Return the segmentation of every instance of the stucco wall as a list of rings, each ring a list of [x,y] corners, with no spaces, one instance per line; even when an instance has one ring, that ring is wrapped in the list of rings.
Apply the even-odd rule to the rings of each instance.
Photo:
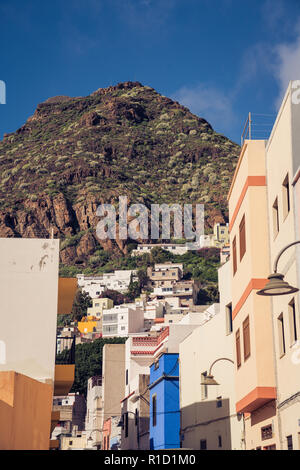
[[[0,371],[11,370],[22,373],[37,380],[46,381],[53,381],[54,375],[56,332],[58,296],[58,274],[59,240],[51,239],[24,239],[9,238],[0,240],[0,296],[1,300],[0,325],[0,339],[6,344],[6,360],[4,364],[0,362]]]

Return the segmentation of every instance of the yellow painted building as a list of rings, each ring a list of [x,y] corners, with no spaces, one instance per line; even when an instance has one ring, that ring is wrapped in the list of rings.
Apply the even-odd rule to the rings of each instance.
[[[92,299],[92,307],[88,308],[87,311],[87,316],[90,316],[98,318],[102,317],[103,310],[112,308],[114,304],[112,300],[108,298],[95,298],[97,299]]]
[[[217,223],[214,225],[213,232],[214,232],[212,241],[212,245],[218,248],[221,248],[226,245],[229,244],[230,239],[229,230],[229,224],[223,224]]]
[[[77,323],[77,327],[80,333],[85,334],[100,331],[100,321],[98,320],[93,316],[89,316],[87,317],[83,317],[81,321]]]
[[[87,308],[87,316],[82,318],[80,322],[79,321],[77,326],[79,331],[83,334],[95,332],[102,332],[102,320],[103,310],[109,309],[113,307],[113,301],[108,298],[97,298],[92,300],[92,307]]]

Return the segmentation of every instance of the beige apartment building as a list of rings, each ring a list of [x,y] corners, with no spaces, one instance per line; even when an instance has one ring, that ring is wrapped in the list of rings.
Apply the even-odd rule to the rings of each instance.
[[[229,224],[231,248],[232,306],[233,329],[235,350],[236,411],[245,415],[245,439],[246,449],[273,449],[279,447],[279,440],[276,404],[276,385],[272,320],[272,306],[270,298],[256,295],[257,291],[265,286],[270,270],[270,258],[268,212],[268,197],[266,183],[266,174],[265,141],[246,140],[243,145],[231,186],[228,198],[229,202]]]
[[[299,195],[300,139],[299,135],[300,115],[300,105],[295,96],[300,81],[290,82],[268,141],[248,140],[244,142],[229,194],[229,202],[232,281],[233,326],[235,337],[235,345],[237,410],[245,415],[245,436],[247,449],[300,449],[300,355],[299,292],[286,295],[268,296],[256,295],[266,284],[267,278],[275,269],[274,262],[278,260],[277,272],[284,274],[284,280],[299,289],[300,245],[288,247],[289,244],[299,240]],[[280,251],[287,248],[279,257]]]
[[[275,260],[280,251],[289,244],[300,239],[297,224],[300,215],[299,208],[299,192],[297,192],[297,173],[299,179],[300,153],[300,105],[295,98],[295,89],[300,85],[296,82],[291,82],[288,87],[271,134],[266,146],[266,171],[267,183],[270,257],[269,270],[272,274]],[[300,449],[300,342],[299,292],[291,294],[271,297],[273,316],[273,323],[275,358],[277,386],[278,441],[280,449]],[[278,264],[278,272],[284,275],[284,280],[299,289],[300,245],[288,248],[280,257]]]
[[[155,264],[154,268],[150,267],[147,268],[147,275],[149,279],[149,287],[153,288],[158,287],[171,287],[174,283],[182,278],[183,268],[183,264],[178,264],[167,263],[163,264]]]
[[[97,299],[92,299],[92,307],[87,308],[87,316],[96,317],[97,319],[101,319],[102,318],[103,310],[113,308],[113,302],[111,299],[107,298],[95,298]]]

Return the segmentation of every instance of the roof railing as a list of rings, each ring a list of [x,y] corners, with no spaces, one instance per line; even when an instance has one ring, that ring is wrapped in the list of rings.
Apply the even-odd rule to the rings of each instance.
[[[241,146],[243,146],[245,140],[268,140],[272,130],[274,122],[275,122],[276,114],[265,114],[253,113],[249,112],[241,135]]]

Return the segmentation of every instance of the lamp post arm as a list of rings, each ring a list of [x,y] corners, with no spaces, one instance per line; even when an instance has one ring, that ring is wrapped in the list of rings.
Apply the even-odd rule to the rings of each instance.
[[[281,256],[286,250],[292,246],[297,245],[295,244],[300,244],[300,240],[297,240],[287,245],[280,251],[275,260],[274,265],[274,270],[273,268],[274,273],[277,273],[278,262]]]
[[[225,361],[223,360],[231,362],[233,365],[234,363],[234,361],[228,358],[219,358],[215,360],[211,365],[209,370],[209,374],[207,375],[211,375],[212,369],[216,362],[217,363],[219,361]]]
[[[103,432],[103,429],[94,429],[90,432],[89,437],[90,438],[93,433],[96,432]]]

